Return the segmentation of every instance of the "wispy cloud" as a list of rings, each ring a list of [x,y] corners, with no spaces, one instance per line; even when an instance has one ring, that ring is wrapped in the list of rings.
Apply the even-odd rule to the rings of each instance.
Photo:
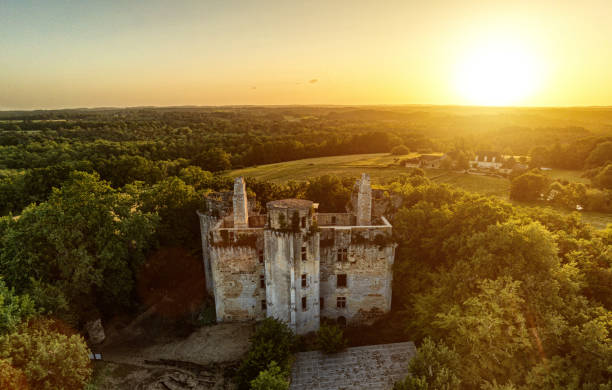
[[[318,79],[312,79],[308,81],[310,84],[314,84],[318,82]]]

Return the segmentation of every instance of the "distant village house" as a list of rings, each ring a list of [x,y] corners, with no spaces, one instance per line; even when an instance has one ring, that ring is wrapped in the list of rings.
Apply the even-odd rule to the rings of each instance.
[[[482,169],[491,168],[497,170],[501,168],[504,162],[503,156],[497,152],[478,151],[474,159],[469,162],[471,168],[477,168]]]

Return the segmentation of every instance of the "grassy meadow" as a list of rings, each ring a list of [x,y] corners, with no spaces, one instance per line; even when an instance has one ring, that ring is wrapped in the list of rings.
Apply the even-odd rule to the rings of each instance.
[[[263,165],[230,171],[230,177],[245,176],[280,183],[292,180],[298,181],[305,180],[310,177],[326,175],[347,176],[359,177],[364,172],[369,174],[374,184],[381,184],[396,178],[400,175],[406,173],[408,169],[397,165],[397,161],[404,158],[418,156],[418,154],[398,157],[383,153],[377,154],[361,154],[325,157],[306,159],[280,163]],[[509,192],[509,183],[507,179],[487,176],[470,175],[447,170],[433,169],[424,169],[428,178],[435,182],[450,184],[469,191],[498,196],[507,197]]]
[[[381,184],[389,181],[407,172],[407,168],[398,166],[397,161],[404,158],[419,156],[415,154],[399,157],[384,153],[375,154],[360,154],[324,157],[305,159],[273,164],[269,164],[229,171],[227,174],[232,177],[243,176],[280,183],[284,183],[292,180],[301,181],[311,177],[326,175],[347,176],[357,177],[364,172],[369,174],[374,184]],[[428,178],[434,182],[448,184],[467,191],[496,196],[509,200],[510,183],[508,179],[489,176],[471,175],[448,170],[434,169],[424,169]],[[554,169],[545,173],[553,179],[565,179],[569,181],[588,183],[588,179],[583,178],[580,171]],[[603,213],[589,212],[581,212],[583,219],[598,228],[604,228],[607,223],[612,223],[612,215]],[[564,212],[569,211],[558,209]]]

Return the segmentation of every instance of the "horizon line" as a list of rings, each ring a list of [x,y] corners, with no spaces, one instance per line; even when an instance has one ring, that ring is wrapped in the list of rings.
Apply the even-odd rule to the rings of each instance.
[[[480,105],[458,104],[441,104],[419,103],[401,103],[393,104],[383,103],[361,104],[315,104],[232,104],[210,105],[195,105],[191,104],[181,105],[148,105],[126,106],[89,106],[81,107],[69,106],[49,108],[0,108],[0,113],[19,112],[54,111],[99,110],[126,110],[133,109],[188,108],[229,108],[252,107],[272,108],[295,107],[310,107],[314,108],[335,107],[412,107],[446,107],[469,108],[489,108],[493,109],[498,108],[534,109],[543,108],[547,109],[590,108],[612,108],[612,104],[608,105]]]

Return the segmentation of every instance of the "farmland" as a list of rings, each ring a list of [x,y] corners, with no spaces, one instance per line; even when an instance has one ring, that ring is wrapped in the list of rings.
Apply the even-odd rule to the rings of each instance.
[[[280,183],[292,180],[298,181],[305,180],[310,177],[326,175],[347,176],[358,177],[361,173],[366,172],[371,176],[373,183],[382,184],[390,181],[407,172],[406,168],[397,165],[398,157],[383,153],[377,154],[363,154],[325,157],[306,159],[274,164],[270,164],[230,171],[228,174],[233,177],[243,176]],[[424,169],[428,178],[435,182],[449,184],[468,191],[491,195],[495,195],[507,198],[509,190],[509,183],[507,179],[487,176],[476,176],[452,171],[436,169]],[[412,156],[401,156],[403,158]]]
[[[232,177],[242,176],[280,183],[291,181],[302,181],[312,177],[325,175],[350,176],[357,178],[361,173],[366,172],[371,176],[373,184],[383,184],[396,178],[402,174],[406,174],[408,170],[396,164],[399,159],[416,156],[415,154],[399,157],[384,153],[375,154],[360,154],[313,158],[273,164],[269,164],[230,171],[226,174]],[[434,182],[447,184],[467,191],[496,196],[507,200],[509,199],[510,183],[508,179],[497,177],[473,175],[453,171],[437,169],[424,169],[426,176]],[[584,220],[599,228],[604,228],[607,223],[612,223],[612,215],[604,213],[590,212],[585,212],[581,214]],[[588,180],[580,176],[580,171],[555,169],[547,172],[550,177],[556,179],[564,179],[570,181],[588,183]],[[564,212],[568,210],[558,210]]]

